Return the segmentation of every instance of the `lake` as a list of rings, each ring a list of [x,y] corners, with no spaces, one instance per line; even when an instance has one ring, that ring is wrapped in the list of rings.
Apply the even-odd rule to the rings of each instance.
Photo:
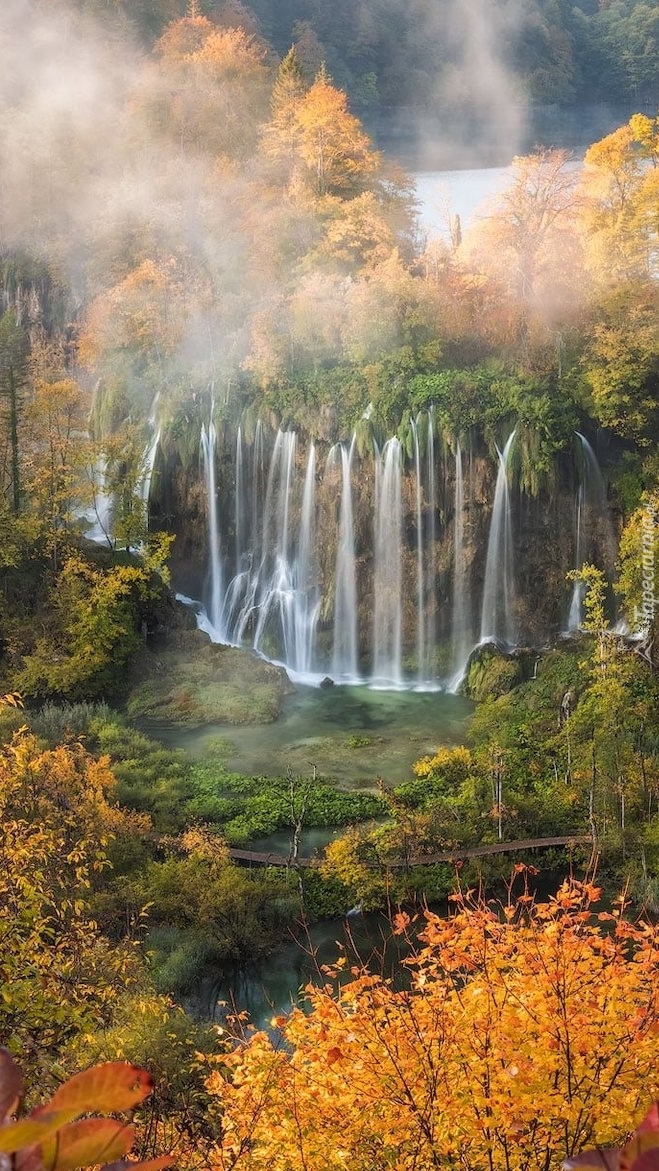
[[[444,691],[428,692],[375,690],[366,686],[343,685],[324,688],[296,685],[292,694],[285,698],[281,718],[270,724],[239,726],[212,724],[194,728],[182,728],[143,722],[142,729],[171,747],[183,749],[194,758],[204,757],[218,737],[227,742],[226,767],[250,775],[285,775],[289,769],[297,775],[310,776],[315,768],[317,776],[329,779],[344,789],[375,787],[377,776],[393,785],[411,777],[411,765],[422,756],[434,753],[439,745],[461,743],[474,705],[463,697]]]
[[[459,214],[463,231],[481,214],[486,214],[487,204],[505,191],[512,181],[513,173],[512,165],[503,167],[425,172],[415,175],[416,190],[420,205],[420,222],[422,229],[430,236],[450,237],[449,222]]]

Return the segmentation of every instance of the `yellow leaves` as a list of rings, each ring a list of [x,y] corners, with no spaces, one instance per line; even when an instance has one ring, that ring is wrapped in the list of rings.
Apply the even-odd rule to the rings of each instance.
[[[398,935],[405,934],[411,921],[410,916],[404,912],[399,912],[395,914],[392,923],[394,935]]]
[[[410,961],[411,987],[400,992],[381,979],[361,972],[341,988],[309,989],[310,1011],[276,1019],[286,1048],[277,1055],[265,1041],[251,1042],[231,1057],[232,1085],[222,1085],[223,1123],[234,1136],[251,1108],[250,1150],[242,1156],[245,1167],[283,1171],[303,1165],[310,1171],[336,1171],[345,1165],[365,1171],[389,1165],[373,1152],[397,1151],[395,1166],[431,1167],[457,1159],[469,1171],[488,1165],[516,1171],[545,1171],[548,1149],[557,1163],[578,1144],[610,1141],[625,1129],[629,1098],[640,1078],[650,1093],[656,1084],[655,1037],[649,1023],[659,1020],[658,959],[648,948],[648,930],[656,949],[659,945],[658,929],[627,924],[624,948],[600,935],[597,921],[587,918],[588,903],[598,888],[566,884],[538,911],[527,903],[507,917],[484,905],[460,904],[451,920],[428,914],[420,952]],[[395,931],[408,928],[405,915],[397,917]]]
[[[295,111],[295,124],[298,132],[297,151],[307,170],[308,181],[317,195],[335,194],[344,197],[354,195],[364,188],[366,180],[374,174],[380,163],[379,155],[372,150],[371,144],[358,119],[348,112],[346,94],[330,84],[326,77],[320,76],[300,100]]]
[[[457,782],[464,779],[475,766],[475,761],[469,749],[460,746],[452,749],[443,747],[433,756],[426,756],[422,758],[413,765],[413,770],[416,776],[423,777],[438,775],[445,776],[452,781]]]
[[[12,692],[4,695],[0,696],[0,704],[10,706],[16,708],[23,708],[23,703],[20,694],[16,692]]]

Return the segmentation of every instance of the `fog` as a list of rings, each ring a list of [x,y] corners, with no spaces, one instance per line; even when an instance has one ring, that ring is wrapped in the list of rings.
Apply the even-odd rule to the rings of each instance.
[[[264,378],[287,347],[309,348],[327,360],[344,345],[366,360],[396,321],[394,260],[375,293],[344,265],[339,275],[328,270],[314,211],[260,182],[265,162],[258,150],[258,122],[268,118],[268,97],[276,61],[259,50],[242,78],[228,82],[221,101],[193,79],[178,92],[175,57],[164,71],[154,57],[114,26],[101,25],[61,0],[4,0],[0,14],[0,49],[5,67],[0,84],[0,250],[5,258],[17,251],[42,259],[60,282],[71,289],[71,313],[101,298],[120,307],[104,326],[102,308],[96,310],[96,332],[120,330],[108,343],[122,347],[121,297],[142,300],[140,312],[147,317],[163,298],[159,361],[163,382],[169,385],[228,379],[247,361]],[[510,38],[521,17],[517,0],[496,4],[483,0],[451,0],[448,6],[413,0],[407,10],[408,37],[450,59],[450,67],[437,70],[435,107],[413,129],[427,157],[454,156],[461,142],[474,151],[488,146],[511,159],[524,137],[523,93],[505,65]],[[148,260],[157,271],[144,270],[135,288],[121,290],[121,282]],[[144,381],[142,412],[147,415],[157,386]],[[292,277],[302,256],[304,272]]]

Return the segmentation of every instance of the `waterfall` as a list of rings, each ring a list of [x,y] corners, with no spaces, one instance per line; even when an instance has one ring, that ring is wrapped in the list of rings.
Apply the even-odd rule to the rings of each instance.
[[[258,549],[256,545],[259,528],[259,506],[263,500],[265,489],[265,460],[263,426],[260,419],[256,423],[252,455],[252,496],[251,537],[253,556],[258,556],[262,554],[262,548]]]
[[[454,501],[454,554],[453,577],[453,600],[451,630],[452,676],[451,688],[457,687],[462,679],[472,645],[471,632],[471,605],[464,536],[464,484],[462,454],[459,439],[456,443]]]
[[[243,557],[245,547],[244,522],[244,508],[245,490],[244,475],[242,430],[239,425],[237,432],[236,441],[235,501],[235,567],[236,577],[241,573]]]
[[[107,458],[102,454],[87,471],[90,480],[93,497],[92,505],[94,518],[94,522],[84,533],[85,538],[94,543],[107,545],[112,547],[112,522],[113,500],[112,494],[108,489]],[[86,517],[89,510],[84,506],[80,508],[80,517]]]
[[[358,669],[357,630],[357,597],[352,496],[352,464],[355,447],[354,434],[348,452],[343,444],[333,447],[328,455],[328,465],[333,464],[340,458],[341,470],[341,491],[339,515],[339,526],[335,570],[334,632],[332,660],[332,673],[335,678],[356,680]]]
[[[585,481],[582,475],[577,491],[575,501],[575,557],[574,566],[575,570],[580,570],[584,563],[583,545],[585,513]],[[573,587],[569,610],[567,631],[577,631],[581,626],[583,619],[583,602],[585,591],[584,583],[579,581],[575,580]]]
[[[148,530],[148,511],[151,483],[156,456],[160,440],[161,430],[157,425],[157,410],[160,397],[160,391],[155,395],[152,405],[149,420],[149,426],[152,433],[152,437],[144,452],[139,487],[139,494],[145,508],[145,525]]]
[[[256,592],[256,626],[253,643],[254,649],[265,654],[269,651],[269,641],[279,648],[285,663],[294,646],[292,592],[294,588],[293,569],[289,555],[291,494],[293,490],[297,439],[295,432],[279,430],[275,441],[268,478],[263,525],[262,558],[257,574],[258,588]]]
[[[303,493],[299,543],[294,576],[292,603],[293,609],[294,647],[292,664],[297,673],[309,676],[313,669],[316,626],[320,603],[320,598],[316,585],[317,577],[315,547],[315,499],[316,453],[313,442],[309,449]]]
[[[283,661],[293,672],[307,677],[314,668],[316,627],[320,605],[315,548],[315,505],[316,449],[310,444],[301,501],[296,478],[297,438],[295,432],[277,432],[266,477],[263,429],[257,424],[251,461],[252,491],[251,510],[245,497],[246,465],[242,435],[239,429],[236,447],[236,478],[234,575],[229,582],[221,606],[221,621],[214,624],[229,642],[240,645],[248,641],[258,653]],[[251,529],[249,547],[245,529],[251,511]]]
[[[222,622],[223,582],[219,535],[215,465],[216,431],[213,419],[213,402],[208,427],[202,423],[200,443],[206,491],[207,505],[208,538],[210,581],[210,603],[208,609],[208,618],[219,640],[224,637]]]
[[[401,444],[397,438],[390,438],[381,452],[375,452],[374,584],[373,665],[373,682],[381,685],[388,683],[396,685],[402,682],[402,518],[401,491]]]
[[[145,522],[148,529],[148,509],[151,483],[156,456],[159,445],[161,432],[159,428],[155,433],[150,443],[145,452],[143,459],[143,470],[140,482],[139,494],[145,506]]]
[[[436,593],[437,560],[436,539],[437,535],[436,522],[436,511],[437,507],[436,496],[435,462],[434,443],[435,417],[434,405],[430,407],[428,419],[427,459],[428,461],[428,525],[427,542],[429,551],[428,566],[428,587],[427,591],[428,603],[426,616],[427,620],[426,645],[429,649],[430,655],[434,656],[436,641]],[[430,674],[435,663],[431,661],[430,666]]]
[[[606,489],[599,464],[592,446],[580,432],[575,432],[581,453],[579,483],[575,500],[575,549],[574,568],[579,571],[586,562],[600,563],[609,579],[613,577],[616,555],[616,541],[608,505]],[[570,602],[567,631],[577,631],[583,622],[583,603],[585,588],[583,582],[575,581]]]
[[[508,461],[515,434],[513,430],[506,443],[503,452],[497,451],[499,465],[489,534],[483,595],[480,638],[481,642],[496,641],[511,646],[515,645],[516,633],[512,611],[515,593],[514,580],[511,508],[508,480]]]
[[[412,429],[414,445],[415,479],[416,552],[417,604],[417,677],[420,684],[423,680],[426,660],[425,623],[425,591],[424,568],[422,493],[422,482],[419,431],[419,419],[412,421]]]

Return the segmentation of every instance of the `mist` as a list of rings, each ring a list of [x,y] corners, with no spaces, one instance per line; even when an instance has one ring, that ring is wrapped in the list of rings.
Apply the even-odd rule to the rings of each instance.
[[[101,343],[116,350],[122,363],[131,344],[127,318],[160,314],[157,361],[147,373],[131,371],[134,402],[145,418],[161,385],[184,396],[188,387],[229,381],[246,366],[263,384],[285,371],[289,351],[322,363],[346,357],[366,362],[396,346],[400,296],[416,298],[396,257],[399,241],[390,223],[378,225],[367,280],[354,262],[326,245],[333,219],[296,200],[294,191],[269,184],[266,159],[259,149],[259,127],[269,118],[269,96],[277,62],[264,44],[250,43],[244,74],[216,94],[204,88],[204,77],[180,74],[172,47],[166,68],[116,24],[99,23],[63,1],[5,0],[0,15],[0,47],[7,67],[0,81],[0,253],[27,254],[40,260],[70,293],[71,314],[82,322],[84,311]],[[434,105],[410,127],[423,159],[436,161],[492,153],[509,159],[519,148],[525,132],[523,95],[506,62],[510,40],[522,16],[517,0],[500,3],[454,0],[444,4],[413,0],[404,17],[405,34],[421,65],[436,77]],[[388,3],[400,21],[398,0]],[[364,224],[375,209],[363,206]]]

